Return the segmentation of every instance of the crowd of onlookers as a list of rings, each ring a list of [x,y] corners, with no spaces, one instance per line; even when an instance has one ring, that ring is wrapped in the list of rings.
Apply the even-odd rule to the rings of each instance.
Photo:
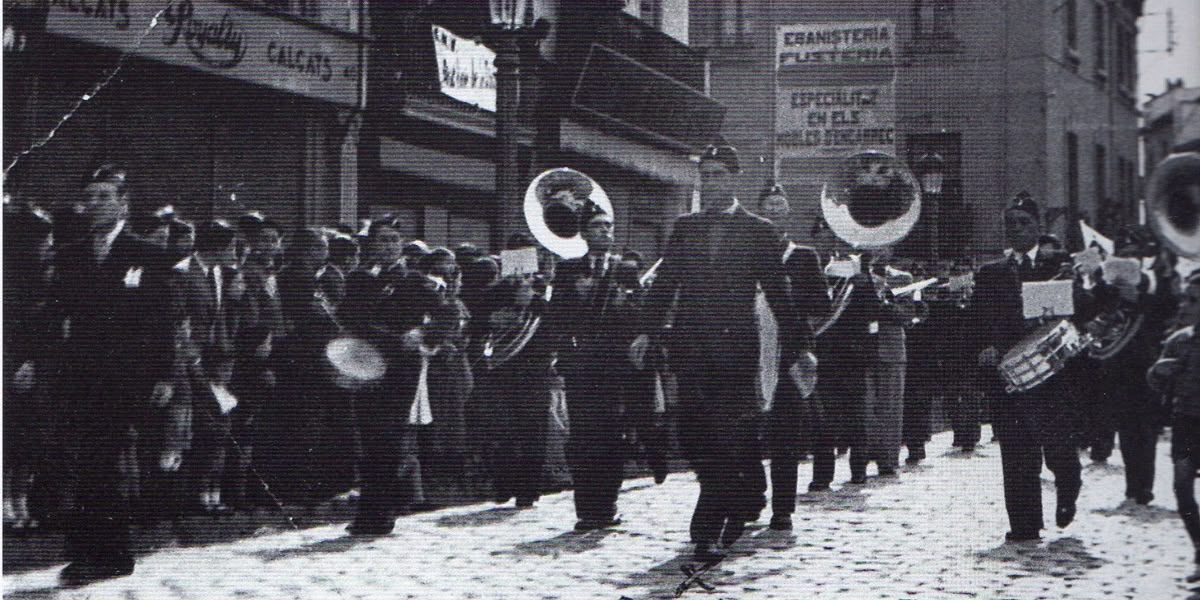
[[[419,403],[409,391],[401,401],[398,505],[419,509],[439,501],[426,495],[423,480],[431,478],[471,496],[491,487],[500,501],[504,488],[538,489],[556,421],[565,427],[566,416],[551,414],[552,389],[561,390],[547,328],[534,323],[546,306],[554,262],[543,256],[541,273],[502,277],[499,258],[466,243],[452,249],[404,239],[391,216],[361,223],[359,228],[303,229],[290,233],[258,211],[229,220],[189,221],[169,206],[147,207],[130,202],[125,213],[97,221],[82,204],[68,203],[50,210],[8,198],[4,207],[5,524],[29,530],[71,511],[74,468],[83,451],[71,419],[86,393],[73,383],[84,331],[72,331],[73,305],[89,303],[90,290],[70,273],[87,262],[74,250],[108,236],[113,254],[127,247],[113,237],[137,239],[142,268],[128,270],[125,287],[145,297],[128,326],[140,336],[129,362],[138,366],[126,376],[143,384],[121,458],[121,477],[110,484],[132,502],[134,518],[148,523],[194,513],[215,514],[254,507],[317,502],[358,490],[364,461],[365,410],[392,380],[355,382],[327,359],[327,343],[338,337],[356,338],[376,348],[393,371],[404,370],[388,347],[417,325],[424,333]],[[534,247],[532,239],[515,235],[510,247]],[[125,338],[106,345],[130,354]],[[665,471],[663,456],[656,456],[655,471]],[[551,478],[562,486],[562,464]]]

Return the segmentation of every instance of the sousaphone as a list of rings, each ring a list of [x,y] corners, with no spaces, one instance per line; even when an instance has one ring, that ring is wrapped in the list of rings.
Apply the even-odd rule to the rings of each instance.
[[[882,248],[894,245],[907,237],[919,219],[921,203],[920,187],[916,178],[904,164],[893,156],[879,151],[863,151],[844,157],[829,182],[823,186],[821,196],[821,215],[836,236],[857,250]],[[843,314],[855,286],[849,278],[842,278],[833,291],[833,308],[829,314],[812,325],[817,336],[823,333]]]
[[[1181,152],[1169,156],[1157,165],[1147,185],[1147,207],[1148,221],[1158,238],[1180,256],[1192,259],[1200,259],[1200,152]]]
[[[582,172],[565,167],[544,171],[531,182],[525,194],[524,211],[527,225],[537,242],[563,259],[580,258],[588,253],[587,243],[581,235],[583,217],[599,210],[614,216],[612,204],[607,194],[594,180]]]

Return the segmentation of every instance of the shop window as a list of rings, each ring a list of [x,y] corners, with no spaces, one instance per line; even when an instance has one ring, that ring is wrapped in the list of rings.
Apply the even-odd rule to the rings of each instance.
[[[1101,144],[1095,144],[1094,151],[1094,175],[1095,197],[1098,203],[1103,202],[1107,195],[1107,154],[1106,147]]]
[[[345,31],[358,31],[359,27],[358,13],[362,0],[254,0],[258,5],[299,18]]]

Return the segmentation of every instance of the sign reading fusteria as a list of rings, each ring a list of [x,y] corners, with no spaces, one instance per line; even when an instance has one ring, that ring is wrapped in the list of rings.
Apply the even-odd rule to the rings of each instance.
[[[842,156],[861,150],[895,151],[895,47],[894,24],[890,21],[817,23],[782,26],[777,29],[777,71],[775,133],[776,160]]]
[[[894,24],[889,21],[871,22],[820,23],[783,26],[777,29],[777,68],[829,65],[866,65],[889,66],[894,64],[895,50]]]

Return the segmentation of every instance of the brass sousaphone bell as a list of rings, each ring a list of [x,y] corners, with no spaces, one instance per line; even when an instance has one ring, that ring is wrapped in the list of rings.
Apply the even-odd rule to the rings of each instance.
[[[893,156],[879,151],[864,151],[849,155],[842,160],[830,181],[823,186],[821,196],[822,217],[834,234],[855,249],[877,249],[894,245],[909,235],[920,216],[921,194],[917,179],[905,165]],[[820,335],[836,322],[848,304],[855,285],[848,278],[843,278],[833,291],[833,309],[829,315],[813,324],[815,334]]]
[[[891,155],[876,151],[865,151],[850,155],[843,160],[831,181],[823,187],[821,197],[822,216],[835,235],[856,249],[870,249],[890,246],[904,239],[912,230],[920,216],[921,197],[919,184],[909,169],[900,161]]]
[[[528,185],[524,202],[524,214],[530,231],[539,244],[564,259],[580,258],[588,253],[587,243],[581,235],[582,219],[584,215],[598,211],[614,215],[612,204],[607,194],[593,179],[581,172],[568,168],[557,168],[542,172]]]
[[[1192,259],[1200,259],[1200,152],[1181,152],[1170,155],[1157,165],[1147,185],[1146,197],[1148,221],[1158,238],[1180,256]]]

